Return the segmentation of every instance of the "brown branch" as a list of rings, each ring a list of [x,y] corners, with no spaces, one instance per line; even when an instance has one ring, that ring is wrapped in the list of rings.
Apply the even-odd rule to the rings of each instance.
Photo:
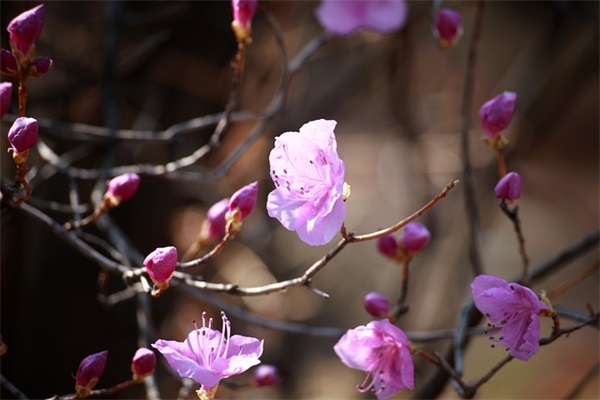
[[[529,266],[529,258],[527,254],[525,244],[525,239],[521,227],[521,222],[518,213],[519,209],[516,204],[511,210],[505,200],[500,201],[500,208],[511,221],[512,221],[519,245],[519,251],[523,264],[522,281],[525,286],[529,286],[529,274],[528,270]]]

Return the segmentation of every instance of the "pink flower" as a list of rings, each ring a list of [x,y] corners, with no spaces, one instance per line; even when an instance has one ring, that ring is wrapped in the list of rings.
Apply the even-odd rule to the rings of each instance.
[[[517,94],[512,92],[504,92],[483,104],[479,112],[482,127],[485,133],[490,139],[495,139],[504,130],[508,128],[512,120],[516,105]]]
[[[82,398],[87,397],[102,375],[104,371],[107,359],[108,351],[104,351],[87,356],[80,363],[76,375],[76,384],[75,389],[77,397]]]
[[[132,360],[131,368],[133,373],[133,380],[138,381],[142,380],[153,373],[156,365],[156,356],[153,351],[146,348],[139,348],[136,352]]]
[[[380,253],[386,257],[393,259],[396,259],[397,255],[397,241],[393,235],[389,234],[381,237],[377,239],[377,248]]]
[[[407,5],[404,0],[354,0],[350,1],[330,0],[323,0],[321,4],[316,10],[316,17],[325,30],[337,35],[348,35],[360,28],[364,28],[386,34],[399,30],[405,25],[408,14]]]
[[[296,231],[301,240],[313,246],[326,244],[331,241],[342,226],[346,213],[346,206],[343,198],[345,165],[337,153],[337,147],[334,131],[336,121],[318,120],[303,125],[298,132],[286,132],[276,138],[274,147],[269,156],[271,175],[276,187],[268,196],[267,209],[269,216],[277,218],[286,229]]]
[[[130,199],[134,195],[137,190],[139,186],[140,178],[137,174],[131,173],[127,173],[118,176],[110,180],[106,194],[106,196],[112,198],[116,199],[118,203],[122,201]]]
[[[443,49],[448,49],[454,46],[462,34],[462,17],[460,13],[451,9],[441,9],[437,15],[434,22],[435,28],[434,32],[440,43],[440,47]]]
[[[8,112],[10,106],[12,94],[13,86],[11,82],[2,82],[0,85],[0,119]]]
[[[223,236],[225,232],[226,224],[225,216],[228,210],[230,201],[229,198],[225,198],[211,206],[207,211],[207,215],[202,228],[202,238],[209,241],[217,240]]]
[[[422,251],[426,247],[429,242],[431,237],[430,233],[426,227],[422,224],[418,222],[411,222],[404,227],[403,235],[400,241],[400,245],[405,248],[408,252],[412,254],[416,254]]]
[[[253,380],[255,386],[260,387],[267,387],[272,386],[277,384],[281,381],[281,377],[278,369],[275,365],[264,364],[257,367],[257,368],[254,372],[252,380]]]
[[[238,335],[231,336],[231,325],[225,314],[221,313],[223,323],[221,332],[211,329],[212,317],[206,326],[206,313],[202,313],[202,326],[199,330],[194,322],[195,328],[188,336],[184,342],[159,340],[152,346],[160,351],[165,357],[170,366],[183,378],[190,378],[202,385],[205,390],[217,386],[220,380],[239,374],[260,363],[259,359],[263,351],[263,341],[255,338]]]
[[[13,50],[18,50],[22,55],[27,55],[31,48],[40,37],[44,22],[45,10],[44,5],[42,4],[23,13],[13,19],[8,25],[7,30],[10,35],[10,42]]]
[[[530,289],[515,283],[511,283],[496,277],[485,275],[478,275],[471,284],[473,298],[476,306],[490,321],[494,328],[499,327],[498,337],[490,336],[493,341],[510,350],[510,354],[516,358],[525,361],[529,360],[539,349],[540,329],[540,323],[537,316],[541,311],[549,309],[547,305],[540,301],[534,292]]]
[[[521,195],[522,191],[522,182],[521,178],[519,174],[515,172],[508,172],[504,177],[500,179],[495,188],[495,194],[498,199],[508,200],[510,201],[518,199]]]
[[[232,8],[234,20],[238,23],[240,27],[245,28],[249,28],[251,24],[253,18],[258,6],[258,0],[232,0]]]
[[[164,286],[170,279],[177,265],[178,253],[176,248],[172,246],[157,248],[147,256],[143,262],[146,268],[148,274],[154,283],[158,286]]]
[[[409,347],[411,343],[402,330],[385,319],[380,321],[372,321],[365,326],[361,326],[347,331],[333,348],[345,365],[351,368],[367,371],[367,376],[364,382],[358,387],[359,391],[364,392],[371,390],[380,399],[386,399],[394,395],[400,390],[405,388],[414,389],[414,366]]]
[[[257,200],[258,186],[258,182],[256,181],[243,187],[237,191],[231,196],[228,207],[229,212],[232,212],[237,209],[241,212],[241,221],[247,218],[254,208]]]
[[[390,304],[387,298],[376,292],[372,291],[365,295],[363,302],[364,307],[368,313],[375,317],[379,318],[384,317],[388,315],[390,311]]]
[[[8,139],[15,153],[22,153],[32,148],[36,143],[38,139],[38,124],[37,119],[25,117],[20,117],[15,120],[8,133]]]

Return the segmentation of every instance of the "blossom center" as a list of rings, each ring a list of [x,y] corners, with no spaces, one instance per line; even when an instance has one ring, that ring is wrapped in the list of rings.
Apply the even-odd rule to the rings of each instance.
[[[207,325],[207,312],[202,312],[202,326],[199,330],[195,320],[194,322],[197,344],[197,348],[195,351],[193,346],[188,342],[190,349],[194,355],[198,364],[212,371],[212,364],[218,359],[225,358],[229,349],[229,340],[231,333],[231,326],[229,321],[223,312],[221,312],[222,321],[222,330],[220,334],[212,330],[213,319],[209,317]],[[211,339],[215,336],[218,337],[218,342],[214,343]]]

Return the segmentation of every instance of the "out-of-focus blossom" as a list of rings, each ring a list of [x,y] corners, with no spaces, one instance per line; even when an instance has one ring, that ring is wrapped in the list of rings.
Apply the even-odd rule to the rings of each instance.
[[[210,242],[211,241],[218,240],[225,234],[226,222],[225,216],[229,208],[229,198],[225,198],[214,204],[208,209],[207,214],[202,226],[201,235],[202,241]]]
[[[363,302],[364,307],[368,313],[375,317],[380,318],[388,316],[390,311],[390,304],[387,298],[376,292],[372,291],[365,295]]]
[[[37,119],[25,117],[20,117],[15,120],[8,133],[8,139],[14,152],[18,154],[26,152],[34,146],[38,139],[38,124]]]
[[[122,201],[130,199],[134,195],[138,188],[140,182],[140,178],[137,174],[133,173],[128,173],[117,176],[109,181],[108,188],[105,197],[109,198],[114,199],[117,204]]]
[[[380,399],[386,399],[394,395],[403,388],[414,389],[414,366],[410,350],[410,344],[409,340],[402,330],[386,320],[373,321],[364,326],[360,326],[346,332],[333,348],[345,365],[351,368],[367,371],[367,379],[357,388],[362,392],[372,391]]]
[[[252,31],[251,26],[252,20],[256,12],[258,5],[258,0],[232,0],[233,21],[231,26],[239,43],[249,44]]]
[[[380,253],[385,256],[392,259],[396,259],[397,253],[397,241],[393,235],[389,234],[381,237],[377,239],[377,248]]]
[[[435,18],[434,25],[435,26],[434,33],[437,38],[438,38],[441,49],[448,49],[454,46],[460,38],[462,34],[462,17],[460,13],[451,9],[441,9]]]
[[[160,339],[152,346],[161,352],[171,367],[183,378],[190,378],[202,385],[204,390],[210,391],[218,385],[220,380],[239,374],[260,363],[259,359],[263,351],[263,341],[255,338],[238,335],[231,336],[231,324],[223,312],[221,314],[223,324],[221,332],[212,329],[212,317],[206,325],[206,313],[202,313],[202,327],[198,329],[194,321],[195,328],[183,342],[171,341]]]
[[[316,16],[322,26],[327,31],[337,35],[348,35],[361,28],[375,31],[386,34],[399,30],[404,27],[408,16],[408,8],[405,0],[356,0],[350,1],[328,0],[323,0],[321,4],[316,10]]]
[[[491,139],[496,139],[502,131],[508,128],[512,120],[516,106],[517,94],[512,92],[504,92],[483,104],[479,111],[480,118],[482,127],[486,135]]]
[[[76,374],[76,384],[75,389],[77,398],[83,398],[88,396],[90,392],[96,385],[99,379],[102,375],[104,371],[107,359],[108,351],[103,351],[88,356],[81,361]]]
[[[522,191],[522,180],[519,174],[515,172],[508,172],[504,177],[500,179],[495,188],[495,194],[498,199],[512,201],[520,198]]]
[[[319,120],[309,122],[301,127],[299,132],[286,132],[276,138],[274,147],[269,156],[271,175],[276,187],[268,196],[267,209],[269,216],[277,218],[286,229],[297,232],[299,238],[310,245],[314,246],[328,244],[342,227],[346,214],[346,206],[344,200],[344,178],[345,168],[344,163],[337,154],[337,145],[334,133],[336,121]]]
[[[253,374],[253,378],[252,379],[255,386],[260,387],[267,387],[272,386],[277,384],[281,381],[281,377],[278,368],[274,365],[264,364],[257,367]]]
[[[132,359],[131,369],[133,374],[133,381],[141,381],[153,373],[157,362],[155,353],[149,349],[142,347],[137,350]]]
[[[10,43],[13,51],[18,50],[22,55],[27,56],[31,48],[40,37],[44,22],[45,12],[44,4],[43,4],[22,13],[13,19],[8,25],[7,30],[10,36]]]
[[[165,289],[168,287],[168,283],[177,265],[178,255],[177,249],[171,245],[167,247],[157,248],[147,256],[143,262],[146,268],[148,274],[157,287]]]
[[[400,245],[405,249],[411,254],[416,254],[422,251],[426,247],[429,242],[431,237],[430,233],[426,227],[422,224],[418,222],[411,222],[404,227],[403,235],[400,240]]]
[[[531,289],[515,283],[510,283],[500,278],[487,275],[478,275],[471,284],[473,298],[476,306],[491,322],[493,328],[501,328],[490,339],[509,350],[511,355],[516,358],[525,361],[529,360],[539,349],[540,325],[538,314],[550,308],[540,300]]]
[[[8,111],[10,106],[13,88],[13,84],[10,82],[2,82],[0,85],[0,120]]]

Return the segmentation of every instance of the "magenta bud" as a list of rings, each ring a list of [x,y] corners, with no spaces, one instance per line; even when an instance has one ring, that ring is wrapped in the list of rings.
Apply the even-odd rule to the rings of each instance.
[[[88,356],[80,362],[76,375],[76,387],[75,385],[76,396],[80,398],[87,397],[92,389],[97,383],[104,371],[107,359],[108,351],[103,351]]]
[[[230,198],[225,198],[211,206],[208,210],[205,225],[205,231],[204,235],[206,240],[218,240],[224,235],[226,227],[226,221],[225,216],[229,208]]]
[[[36,77],[46,73],[52,65],[52,59],[48,57],[44,56],[39,56],[41,57],[36,57],[29,72],[30,75]]]
[[[422,224],[418,222],[411,222],[405,226],[402,238],[400,240],[400,245],[410,253],[415,254],[420,252],[426,247],[429,242],[431,237],[430,233],[426,227]]]
[[[258,6],[258,0],[232,0],[231,4],[232,4],[233,17],[236,22],[243,28],[249,28]]]
[[[485,133],[490,139],[494,139],[504,130],[510,125],[514,114],[517,98],[517,94],[512,92],[505,92],[482,104],[484,105],[479,109],[479,114],[482,126]]]
[[[9,50],[5,49],[0,49],[0,71],[4,74],[11,76],[16,76],[17,70],[18,70],[17,61],[13,54]]]
[[[140,178],[137,174],[131,173],[128,173],[117,176],[109,181],[108,188],[105,196],[114,199],[118,202],[130,199],[134,195],[137,190],[139,186]]]
[[[228,210],[232,212],[236,209],[240,211],[241,216],[241,220],[245,220],[252,211],[256,205],[258,189],[258,182],[256,181],[243,187],[234,193],[230,198]]]
[[[25,117],[20,117],[15,120],[8,133],[8,139],[15,153],[22,153],[32,148],[38,140],[38,124],[37,119]]]
[[[437,15],[434,22],[435,28],[434,32],[439,41],[441,49],[448,49],[454,46],[462,34],[462,17],[460,13],[451,9],[441,9]]]
[[[522,190],[522,180],[519,174],[515,172],[509,172],[499,181],[495,188],[495,194],[498,199],[507,200],[511,201],[517,199],[521,196]]]
[[[10,41],[12,49],[20,51],[23,55],[27,55],[30,49],[40,37],[44,22],[45,10],[44,5],[42,4],[23,13],[14,18],[8,25],[7,30],[10,35]]]
[[[155,284],[159,286],[165,286],[170,279],[177,265],[178,255],[177,249],[172,246],[156,249],[147,256],[143,262],[146,268],[148,274]]]
[[[133,381],[140,381],[153,373],[157,362],[154,352],[146,348],[139,348],[136,352],[132,360],[131,368],[133,373]]]
[[[262,364],[255,369],[253,376],[253,381],[256,387],[267,387],[272,386],[277,384],[281,381],[281,377],[278,369],[276,366],[267,364]]]
[[[397,243],[395,238],[391,235],[387,235],[380,237],[377,241],[377,250],[383,255],[391,259],[395,259],[397,254]]]
[[[7,113],[10,107],[11,100],[13,88],[13,84],[10,82],[2,82],[0,85],[0,119]]]
[[[390,305],[388,299],[376,292],[372,291],[366,294],[363,301],[364,307],[369,314],[375,317],[380,318],[385,317],[389,315],[390,309]]]

